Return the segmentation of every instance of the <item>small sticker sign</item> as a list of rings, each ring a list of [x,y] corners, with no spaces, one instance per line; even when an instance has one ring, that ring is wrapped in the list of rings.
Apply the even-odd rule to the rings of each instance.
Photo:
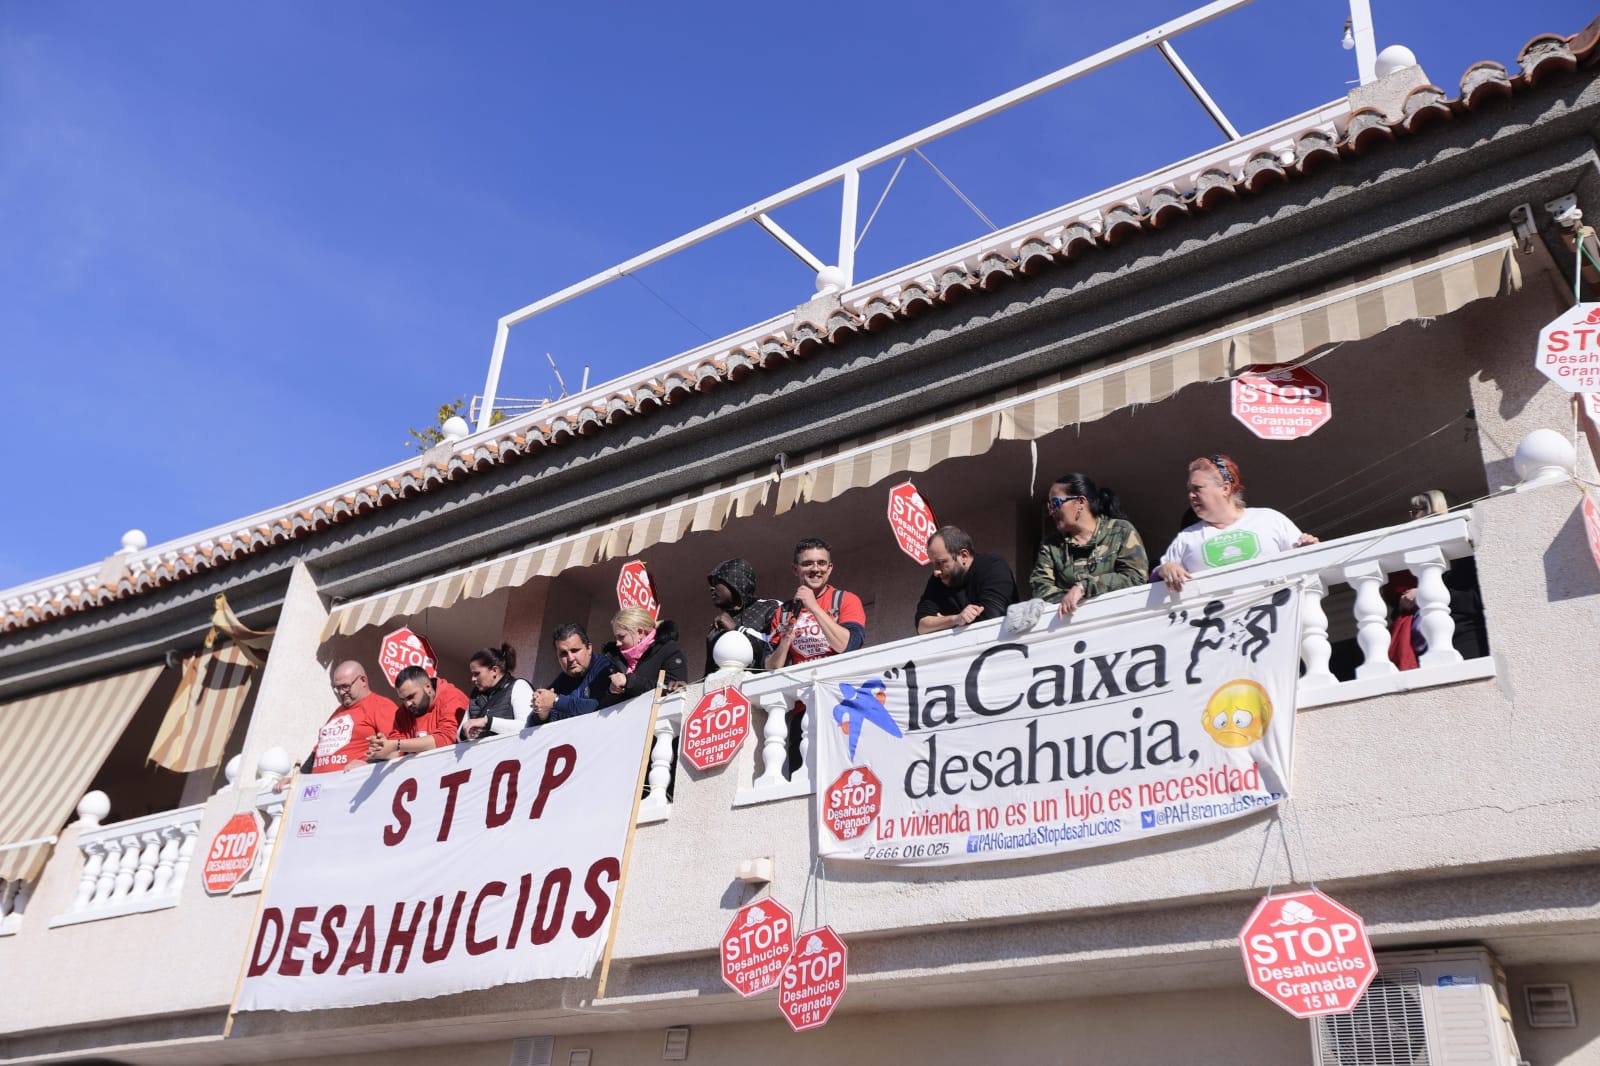
[[[730,686],[706,693],[684,721],[681,755],[686,763],[701,771],[729,763],[748,735],[750,727],[750,702],[738,689]]]
[[[632,560],[623,565],[619,573],[616,590],[619,607],[639,607],[649,612],[654,619],[659,617],[660,605],[654,589],[653,581],[642,561]]]
[[[782,970],[779,985],[779,1007],[792,1028],[798,1032],[820,1027],[827,1022],[843,995],[847,984],[848,955],[846,945],[830,925],[799,934],[795,946]]]
[[[749,903],[736,913],[721,940],[722,978],[732,989],[747,998],[776,986],[794,945],[793,914],[783,905],[770,897]]]
[[[254,865],[261,832],[257,816],[253,812],[238,813],[227,821],[214,838],[202,868],[202,880],[207,893],[213,895],[227,894],[247,875]]]
[[[922,565],[928,565],[929,559],[926,548],[927,540],[937,531],[938,526],[931,509],[912,483],[907,481],[889,490],[888,519],[897,543],[902,551]]]
[[[1539,334],[1536,362],[1537,369],[1561,388],[1570,392],[1589,393],[1600,391],[1600,303],[1582,303],[1571,308],[1546,325]]]
[[[1350,1012],[1376,975],[1376,961],[1361,917],[1316,889],[1267,896],[1259,903],[1239,935],[1249,985],[1298,1019]]]
[[[410,666],[418,666],[424,669],[430,677],[437,677],[437,658],[427,639],[404,627],[385,635],[380,647],[379,662],[380,669],[391,686],[395,685],[395,680],[400,671]]]
[[[1303,367],[1287,368],[1251,368],[1232,382],[1232,414],[1257,436],[1269,440],[1289,440],[1309,436],[1332,419],[1328,386],[1318,375]]]

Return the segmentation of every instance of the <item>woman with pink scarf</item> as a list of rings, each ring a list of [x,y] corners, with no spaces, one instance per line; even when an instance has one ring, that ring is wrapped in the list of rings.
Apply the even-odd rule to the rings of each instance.
[[[601,707],[609,706],[651,691],[655,688],[658,676],[665,671],[667,690],[681,689],[687,680],[687,665],[679,643],[676,625],[670,621],[657,622],[643,608],[627,607],[616,613],[611,623],[615,640],[604,647],[603,652],[613,665],[608,688],[601,696]]]

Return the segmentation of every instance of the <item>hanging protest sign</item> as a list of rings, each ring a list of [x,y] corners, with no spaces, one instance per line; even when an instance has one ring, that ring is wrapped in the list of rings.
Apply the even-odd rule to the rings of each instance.
[[[1600,303],[1581,303],[1570,308],[1547,324],[1540,332],[1536,354],[1536,368],[1561,388],[1571,392],[1588,393],[1600,391]]]
[[[652,713],[652,697],[501,739],[298,781],[293,824],[282,833],[235,1010],[312,1010],[418,999],[538,979],[588,976],[600,958],[608,936]]]
[[[1315,888],[1308,890],[1268,896],[1260,902],[1239,934],[1249,985],[1295,1017],[1302,1019],[1350,1011],[1377,974],[1376,960],[1361,917]]]
[[[380,644],[379,661],[380,670],[392,687],[401,670],[411,666],[421,666],[430,677],[435,677],[437,657],[427,640],[405,626],[386,635]]]
[[[616,591],[619,608],[639,607],[649,612],[652,618],[659,618],[660,606],[653,581],[643,561],[631,560],[620,569]]]
[[[930,508],[913,483],[907,481],[893,487],[889,492],[888,519],[897,544],[902,551],[921,565],[930,563],[925,544],[938,527]]]
[[[1282,586],[1101,626],[1050,629],[983,646],[929,644],[927,653],[872,678],[821,664],[813,696],[820,719],[813,729],[818,781],[835,783],[816,792],[819,855],[891,864],[948,864],[1058,853],[1213,824],[1274,806],[1288,795],[1299,653],[1299,595]]]

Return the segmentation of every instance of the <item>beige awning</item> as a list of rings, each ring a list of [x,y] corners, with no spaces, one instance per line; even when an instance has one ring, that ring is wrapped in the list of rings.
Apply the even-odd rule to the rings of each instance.
[[[7,740],[0,747],[0,846],[49,837],[64,824],[154,684],[163,667],[159,665],[0,705],[0,728]],[[50,851],[50,844],[36,843],[26,847],[0,850],[0,880],[32,880],[40,871]]]
[[[536,577],[556,575],[570,568],[589,566],[597,562],[637,555],[654,544],[674,543],[688,533],[722,529],[732,517],[746,517],[765,502],[773,480],[763,477],[722,484],[671,500],[499,558],[338,607],[331,614],[321,636],[324,640],[436,607],[445,608],[460,600],[485,596],[503,588],[519,586]]]
[[[185,773],[217,766],[251,689],[253,666],[249,652],[234,644],[194,657],[185,663],[185,672],[146,758],[170,771]]]
[[[1521,287],[1511,236],[1499,235],[1458,241],[1166,341],[1075,367],[1066,372],[1002,391],[980,405],[843,443],[802,458],[778,482],[775,509],[779,515],[801,503],[828,501],[850,489],[871,485],[893,476],[924,471],[948,459],[983,454],[998,440],[1031,440],[1073,423],[1093,421],[1126,406],[1163,401],[1188,384],[1223,380],[1249,365],[1291,363],[1332,344],[1363,339],[1404,321],[1447,314],[1472,301]],[[745,517],[766,501],[772,479],[754,478],[714,486],[510,555],[338,607],[323,630],[323,640],[424,611],[605,560],[636,555],[655,544],[676,542],[686,533],[721,529],[731,517]]]
[[[1510,234],[1460,240],[1252,311],[1179,338],[1096,361],[1000,394],[965,411],[937,416],[799,458],[779,486],[775,512],[780,514],[801,503],[828,501],[849,490],[874,484],[893,476],[925,471],[948,459],[983,454],[998,440],[1033,440],[1070,424],[1096,420],[1121,408],[1166,400],[1186,385],[1223,380],[1252,365],[1288,364],[1334,344],[1365,339],[1403,322],[1446,315],[1473,301],[1520,289],[1521,281]]]

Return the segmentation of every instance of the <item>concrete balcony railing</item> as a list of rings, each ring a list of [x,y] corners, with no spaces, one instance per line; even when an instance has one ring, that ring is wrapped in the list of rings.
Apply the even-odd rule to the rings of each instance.
[[[1456,513],[1341,538],[1256,562],[1208,572],[1191,580],[1178,597],[1161,584],[1109,593],[1085,603],[1071,622],[1060,622],[1048,604],[1017,605],[1005,620],[865,648],[830,661],[830,666],[854,659],[865,676],[902,661],[914,649],[933,639],[981,647],[1001,637],[1057,626],[1083,626],[1173,607],[1230,591],[1303,581],[1301,659],[1298,707],[1307,708],[1494,675],[1492,658],[1464,660],[1452,645],[1454,626],[1443,575],[1451,561],[1474,554],[1470,514]],[[759,744],[755,780],[737,795],[736,806],[810,794],[815,786],[810,755],[812,714],[801,715],[797,765],[785,768],[791,759],[788,714],[805,699],[810,680],[804,666],[746,677],[741,689],[751,702]],[[1389,659],[1388,611],[1381,591],[1389,574],[1408,569],[1417,579],[1417,617],[1429,650],[1420,657],[1420,669],[1402,672]],[[1334,647],[1329,632],[1353,632],[1362,657],[1353,679],[1342,680],[1329,669]],[[719,673],[708,684],[738,676]],[[1330,620],[1329,610],[1346,612]]]
[[[84,859],[77,892],[66,912],[51,919],[51,927],[145,912],[176,906],[193,853],[204,803],[104,826],[99,822],[111,808],[109,799],[104,792],[92,791],[81,800],[77,809],[81,829],[77,845]]]

